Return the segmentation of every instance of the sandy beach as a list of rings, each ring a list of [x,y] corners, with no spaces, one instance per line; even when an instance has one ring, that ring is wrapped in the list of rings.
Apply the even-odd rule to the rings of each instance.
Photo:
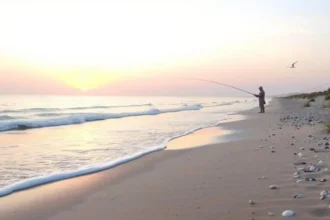
[[[328,149],[329,137],[323,129],[322,125],[314,122],[320,119],[316,116],[305,124],[300,120],[297,126],[298,114],[304,110],[300,101],[276,99],[266,108],[266,114],[258,114],[256,109],[243,112],[245,119],[223,123],[217,128],[207,128],[170,142],[166,150],[150,154],[141,158],[106,171],[36,187],[0,198],[0,220],[63,220],[150,219],[256,219],[280,219],[284,210],[293,210],[295,219],[329,219],[330,211],[330,200],[320,198],[320,191],[330,190],[329,184],[330,172],[326,170],[330,150]],[[300,192],[304,198],[294,198]],[[276,185],[276,189],[270,189],[270,185]],[[249,204],[249,200],[253,200],[255,204]],[[317,111],[321,116],[325,112]],[[326,183],[320,180],[327,179]],[[310,108],[312,112],[317,110]]]

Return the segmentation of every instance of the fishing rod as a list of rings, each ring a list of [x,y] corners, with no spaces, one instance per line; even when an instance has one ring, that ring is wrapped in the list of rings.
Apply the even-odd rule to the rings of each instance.
[[[194,80],[208,82],[221,85],[225,86],[241,91],[255,96],[256,95],[252,93],[243,89],[238,88],[233,86],[218,82],[210,80],[198,79],[187,79],[190,80]]]

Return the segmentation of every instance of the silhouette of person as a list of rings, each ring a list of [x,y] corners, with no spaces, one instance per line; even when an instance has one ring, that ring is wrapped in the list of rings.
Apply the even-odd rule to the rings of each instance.
[[[258,95],[256,94],[255,93],[255,97],[258,97],[259,99],[259,104],[260,112],[258,113],[265,113],[265,103],[266,105],[265,98],[265,91],[264,91],[262,86],[260,86],[259,88],[259,92],[260,91]]]

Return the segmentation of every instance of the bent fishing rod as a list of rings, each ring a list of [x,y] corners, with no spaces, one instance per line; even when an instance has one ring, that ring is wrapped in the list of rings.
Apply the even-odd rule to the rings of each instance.
[[[252,93],[243,89],[238,88],[233,86],[218,82],[210,80],[198,79],[194,78],[196,79],[190,78],[192,79],[186,79],[189,80],[194,80],[207,82],[221,85],[228,87],[244,92],[255,96],[256,95]]]

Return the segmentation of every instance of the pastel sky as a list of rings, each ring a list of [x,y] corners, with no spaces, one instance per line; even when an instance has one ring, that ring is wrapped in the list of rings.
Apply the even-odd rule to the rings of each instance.
[[[330,0],[324,0],[161,0],[28,0],[0,0],[0,94],[47,94],[128,95],[210,95],[229,96],[242,94],[233,90],[216,85],[183,79],[187,78],[201,78],[219,81],[256,92],[259,85],[263,85],[268,94],[278,94],[290,92],[303,91],[326,84],[330,85]],[[297,69],[285,68],[298,59]]]

